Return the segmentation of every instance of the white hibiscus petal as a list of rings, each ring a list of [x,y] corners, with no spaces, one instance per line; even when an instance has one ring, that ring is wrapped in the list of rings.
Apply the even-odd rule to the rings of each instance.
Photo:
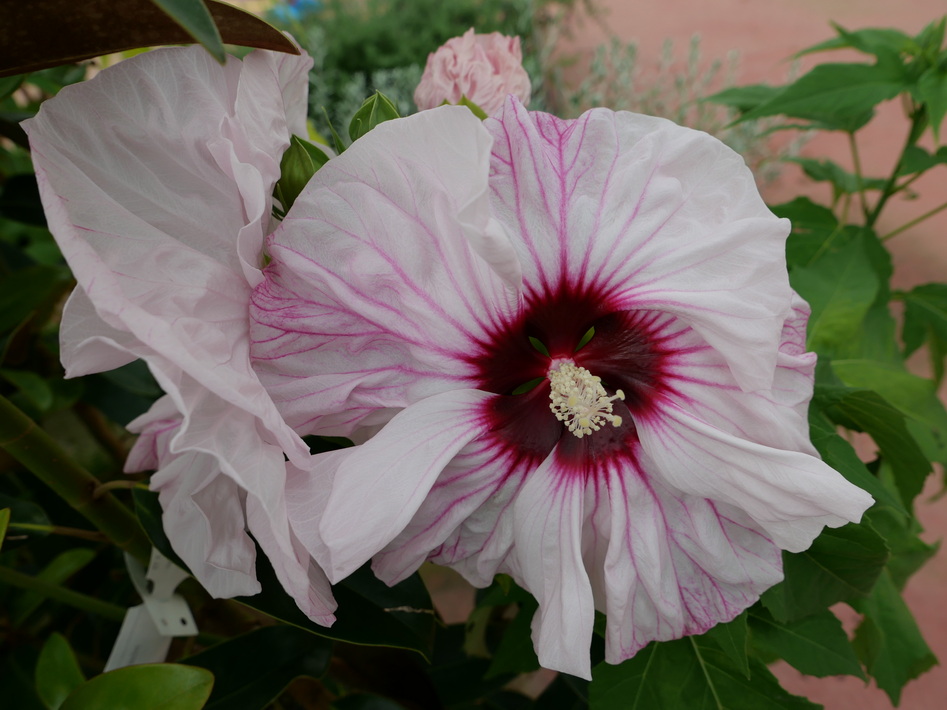
[[[189,452],[183,455],[169,457],[164,466],[152,477],[151,488],[158,492],[163,512],[162,523],[172,547],[212,597],[223,598],[256,594],[261,590],[255,574],[255,546],[245,530],[245,516],[237,485],[221,473],[213,457],[202,452]]]
[[[350,574],[399,535],[412,519],[441,473],[459,451],[482,432],[482,408],[493,395],[473,390],[458,390],[425,399],[402,411],[364,445],[333,453],[327,464],[340,473],[332,481],[332,490],[319,521],[318,538],[313,545],[307,537],[303,540],[334,583]],[[318,507],[324,500],[323,483],[314,479],[317,490],[308,493],[294,488],[291,506],[295,529],[303,530],[308,506]]]
[[[784,244],[790,225],[770,214],[756,191],[753,176],[737,154],[712,137],[654,117],[596,109],[571,122],[543,114],[528,114],[519,103],[509,98],[500,117],[485,122],[495,139],[491,178],[492,206],[520,252],[526,288],[537,295],[561,288],[563,283],[577,291],[593,287],[620,308],[654,309],[675,314],[689,324],[726,357],[736,379],[746,390],[769,387],[774,365],[774,349],[792,298],[785,267]]]
[[[512,501],[528,470],[522,463],[517,463],[509,452],[501,452],[489,438],[475,439],[458,453],[443,470],[407,527],[383,550],[373,558],[373,568],[377,576],[389,584],[397,583],[413,573],[426,559],[455,569],[476,586],[489,586],[513,543],[511,520],[501,520],[511,516]]]
[[[724,504],[677,494],[646,473],[619,468],[603,471],[608,494],[601,496],[599,515],[608,518],[600,524],[606,535],[592,544],[605,550],[599,607],[607,613],[606,658],[610,663],[620,663],[654,640],[664,641],[704,632],[715,624],[729,621],[757,600],[761,592],[782,579],[781,552],[742,512]],[[646,459],[640,463],[643,470],[652,468]]]
[[[217,63],[199,47],[158,50],[125,61],[46,102],[36,117],[26,122],[47,220],[85,296],[77,295],[65,315],[81,319],[63,324],[63,353],[69,374],[92,371],[94,358],[104,357],[102,367],[129,361],[127,356],[108,352],[109,348],[147,359],[153,370],[165,369],[165,382],[174,382],[182,371],[232,404],[258,415],[292,455],[300,458],[306,453],[289,432],[249,365],[246,309],[250,292],[248,260],[260,260],[265,226],[269,224],[270,194],[279,173],[278,156],[290,138],[280,100],[281,72],[262,61]],[[265,85],[277,109],[253,112],[252,101],[237,99]],[[104,323],[95,328],[87,303],[93,306]],[[261,153],[261,142],[276,155]]]
[[[518,296],[509,283],[516,281],[517,263],[506,235],[490,221],[487,192],[490,140],[477,119],[464,108],[446,107],[378,126],[317,172],[269,242],[270,263],[266,282],[255,291],[251,311],[252,353],[257,371],[292,425],[322,432],[311,413],[335,418],[341,410],[352,411],[404,406],[437,392],[464,385],[474,370],[461,362],[491,326],[515,310]]]
[[[726,503],[746,512],[778,546],[789,551],[796,552],[806,549],[825,526],[838,527],[849,522],[857,522],[874,500],[865,491],[853,485],[816,457],[806,453],[775,448],[736,436],[712,425],[675,405],[670,404],[662,408],[660,416],[636,422],[642,446],[654,463],[654,475],[682,493]]]
[[[540,663],[543,667],[568,673],[591,680],[591,670],[588,650],[593,631],[594,605],[591,583],[585,568],[582,545],[582,533],[585,511],[585,489],[579,479],[568,479],[572,472],[559,468],[554,451],[536,470],[530,473],[513,503],[515,553],[506,561],[514,577],[537,598],[539,606],[532,623],[532,638]]]

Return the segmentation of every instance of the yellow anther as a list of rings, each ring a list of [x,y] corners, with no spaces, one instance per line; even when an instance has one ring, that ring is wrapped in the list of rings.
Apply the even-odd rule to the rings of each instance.
[[[569,363],[561,363],[558,368],[549,372],[548,376],[551,384],[550,395],[550,408],[558,420],[563,422],[576,437],[581,438],[601,429],[606,422],[616,427],[621,425],[623,418],[612,413],[612,402],[617,399],[624,400],[624,394],[620,389],[610,398],[601,384],[601,378],[594,376],[585,368]]]

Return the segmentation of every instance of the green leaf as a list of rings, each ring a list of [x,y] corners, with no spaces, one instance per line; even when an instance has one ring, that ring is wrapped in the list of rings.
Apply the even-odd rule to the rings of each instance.
[[[319,678],[325,673],[332,655],[332,641],[292,626],[278,625],[254,630],[214,646],[207,650],[180,660],[183,664],[205,668],[213,674],[215,680],[213,691],[204,710],[243,710],[247,708],[265,708],[279,696],[292,680],[300,676]]]
[[[208,8],[202,0],[151,0],[156,5],[186,31],[194,40],[202,45],[218,61],[223,63],[226,57],[220,33]]]
[[[880,61],[876,64],[820,64],[767,101],[742,115],[741,121],[779,115],[810,120],[827,129],[854,132],[866,124],[874,116],[874,107],[881,102],[892,99],[907,88],[900,62]]]
[[[940,127],[947,112],[947,67],[933,66],[923,73],[917,83],[916,92],[918,99],[926,106],[932,131],[936,142],[940,141]]]
[[[11,515],[11,511],[9,507],[0,509],[0,550],[2,550],[3,541],[5,539]]]
[[[815,406],[811,406],[809,411],[810,437],[813,444],[819,452],[824,462],[840,473],[850,482],[871,494],[877,502],[890,506],[903,513],[907,513],[899,497],[888,489],[876,476],[872,474],[858,456],[851,444],[839,435],[836,426]]]
[[[35,576],[48,583],[60,585],[91,562],[96,553],[93,549],[82,547],[74,547],[59,554],[42,570]],[[21,626],[34,611],[45,601],[45,597],[34,591],[23,591],[15,599],[11,605],[9,611],[12,625],[16,627]]]
[[[937,342],[947,345],[947,284],[939,283],[919,285],[909,292],[900,294],[905,304],[904,321],[902,333],[906,357],[913,353],[926,342]]]
[[[32,405],[41,412],[46,412],[53,404],[53,393],[47,381],[37,373],[27,370],[0,369],[0,377],[12,385],[27,398]]]
[[[865,675],[839,619],[829,609],[793,622],[780,622],[763,609],[756,607],[750,615],[750,625],[754,644],[769,653],[779,656],[803,673],[819,677],[834,675],[851,675],[865,679]]]
[[[205,669],[178,664],[148,664],[117,669],[92,678],[74,691],[61,706],[61,710],[89,710],[93,708],[107,708],[111,710],[200,710],[210,695],[214,680],[213,675]]]
[[[866,513],[867,520],[877,532],[883,536],[891,552],[891,556],[887,564],[887,570],[897,588],[901,589],[913,574],[938,552],[940,544],[928,544],[919,538],[919,533],[923,531],[915,517],[893,507],[875,506]]]
[[[857,337],[864,319],[879,289],[879,282],[866,251],[864,240],[855,240],[836,251],[828,252],[811,265],[795,268],[791,274],[791,282],[798,293],[809,302],[812,310],[808,325],[807,349],[819,351],[846,344]]]
[[[860,658],[879,687],[886,692],[894,705],[899,703],[901,690],[905,684],[936,664],[937,660],[924,639],[911,612],[903,600],[889,574],[885,572],[878,580],[869,598],[853,602],[852,606],[865,617],[856,631],[853,644]]]
[[[0,283],[0,334],[12,331],[33,314],[47,309],[72,281],[67,269],[35,265],[17,271],[11,274],[5,274]]]
[[[746,678],[750,678],[750,672],[747,652],[748,638],[747,614],[745,611],[728,623],[718,624],[705,633],[706,637],[715,642]]]
[[[353,142],[367,133],[381,123],[401,117],[393,102],[381,93],[376,91],[374,95],[365,100],[362,105],[354,115],[349,126],[349,135]]]
[[[534,648],[531,636],[531,623],[534,615],[538,609],[538,605],[535,600],[530,597],[527,601],[520,602],[518,611],[516,616],[508,626],[495,652],[485,677],[490,678],[507,673],[525,673],[537,670],[540,666]]]
[[[910,175],[916,173],[923,172],[939,164],[947,164],[947,146],[940,147],[936,152],[932,154],[920,146],[912,145],[906,148],[899,166],[898,176]]]
[[[869,190],[884,190],[887,184],[887,180],[882,178],[862,178],[860,182],[855,174],[847,171],[837,164],[829,160],[822,161],[808,158],[795,157],[787,161],[800,165],[807,176],[817,182],[829,182],[833,187],[836,195],[851,194],[859,193],[862,189]]]
[[[760,599],[776,620],[784,623],[795,621],[820,612],[836,602],[857,599],[870,593],[888,558],[888,550],[883,539],[870,526],[851,524],[835,529],[826,528],[807,551],[796,553],[783,553],[785,579],[764,593]]]
[[[761,84],[727,88],[703,100],[731,107],[742,113],[749,111],[771,100],[781,93],[784,88]]]
[[[947,411],[938,396],[934,382],[907,372],[903,366],[866,360],[847,360],[837,359],[832,361],[832,369],[845,384],[853,388],[875,391],[907,417],[907,427],[922,449],[927,458],[947,463]],[[912,498],[921,490],[909,488],[904,492]],[[923,484],[923,478],[911,478],[915,486]]]
[[[60,634],[54,632],[43,646],[38,659],[35,672],[36,691],[49,710],[58,710],[69,694],[85,682],[85,677],[67,640]]]
[[[321,148],[293,134],[290,140],[290,147],[283,153],[280,166],[281,174],[276,186],[276,192],[282,206],[284,215],[290,209],[299,195],[316,171],[329,161],[329,157]]]
[[[885,28],[867,28],[855,31],[849,31],[834,23],[832,24],[838,33],[838,37],[819,43],[797,53],[793,57],[798,57],[817,52],[838,49],[851,48],[856,49],[864,53],[877,56],[892,52],[899,53],[907,51],[913,44],[912,38],[897,29]]]
[[[799,710],[820,708],[804,698],[793,696],[783,690],[762,663],[753,659],[751,663],[751,676],[748,680],[725,654],[701,637],[691,637],[675,641],[651,644],[620,665],[600,664],[593,669],[593,678],[590,688],[590,707],[594,710],[679,710],[686,708],[725,710]]]
[[[192,44],[194,40],[189,30],[198,34],[221,62],[224,57],[220,41],[211,37],[213,29],[200,19],[208,10],[223,42],[297,54],[296,45],[278,30],[250,13],[216,0],[161,0],[161,4],[187,25],[186,29],[151,0],[84,0],[78,3],[73,0],[44,0],[43,7],[46,13],[63,19],[57,26],[55,42],[50,41],[48,23],[36,21],[34,7],[29,3],[0,3],[0,76],[10,76],[76,62],[102,55],[145,47],[172,44]]]
[[[833,422],[851,429],[868,433],[879,447],[883,456],[894,469],[896,484],[904,505],[910,509],[914,498],[921,489],[931,468],[930,462],[921,450],[905,424],[904,416],[875,392],[863,390],[848,390],[831,392],[817,388],[817,395],[826,413]]]

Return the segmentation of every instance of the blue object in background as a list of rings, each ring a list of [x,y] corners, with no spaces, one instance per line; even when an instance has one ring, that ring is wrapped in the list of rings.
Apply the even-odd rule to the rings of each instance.
[[[269,14],[276,20],[284,22],[300,21],[308,14],[316,12],[321,9],[322,3],[318,0],[283,0],[278,2],[269,10]]]

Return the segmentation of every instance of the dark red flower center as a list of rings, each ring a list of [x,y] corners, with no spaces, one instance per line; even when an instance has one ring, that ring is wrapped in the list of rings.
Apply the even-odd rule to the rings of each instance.
[[[501,395],[493,399],[487,415],[489,428],[511,455],[538,465],[558,443],[557,454],[569,464],[570,470],[592,472],[598,457],[633,456],[638,442],[634,420],[653,411],[669,388],[668,362],[671,355],[666,334],[669,316],[652,311],[618,310],[603,293],[562,288],[555,292],[529,298],[518,318],[500,327],[469,359],[478,372],[478,388]],[[570,361],[599,378],[608,396],[621,389],[625,399],[612,401],[612,412],[622,419],[619,427],[606,422],[599,430],[580,438],[571,433],[550,409],[549,369],[557,361]],[[513,394],[522,384],[539,379],[539,384],[523,394]],[[580,348],[580,344],[591,328],[595,331],[590,340]],[[541,342],[549,355],[542,353],[530,339]]]

